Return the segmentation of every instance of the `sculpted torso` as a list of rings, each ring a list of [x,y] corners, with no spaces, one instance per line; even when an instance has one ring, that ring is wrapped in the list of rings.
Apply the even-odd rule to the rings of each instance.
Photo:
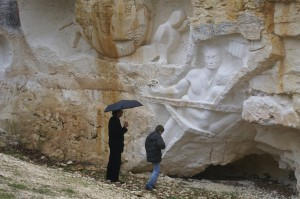
[[[199,101],[204,100],[205,97],[203,92],[209,88],[208,81],[209,81],[206,75],[205,70],[206,69],[192,69],[187,75],[185,79],[189,84],[190,85],[187,91],[187,94],[182,98],[185,99],[195,101]]]
[[[180,80],[177,84],[168,87],[164,87],[159,86],[151,89],[152,93],[157,94],[163,96],[172,96],[172,97],[184,99],[192,101],[209,101],[212,99],[210,95],[214,81],[216,77],[217,72],[221,64],[221,58],[219,50],[216,48],[208,47],[204,53],[204,57],[205,65],[203,68],[198,68],[190,70],[184,78]],[[214,86],[219,86],[218,84]]]
[[[214,103],[215,98],[223,92],[225,86],[228,81],[228,77],[224,77],[223,71],[219,69],[222,64],[221,54],[220,50],[214,47],[206,47],[204,53],[204,60],[205,64],[204,67],[193,69],[188,72],[187,75],[174,85],[167,87],[158,86],[151,89],[152,93],[161,96],[171,96],[178,99],[183,99],[187,101],[205,103]],[[167,122],[170,127],[176,123],[174,117],[178,121],[179,119],[186,128],[191,128],[200,133],[204,131],[216,133],[222,131],[222,129],[236,117],[236,114],[231,114],[225,115],[214,111],[196,108],[187,106],[183,107],[176,107],[166,106],[171,116],[169,121]]]

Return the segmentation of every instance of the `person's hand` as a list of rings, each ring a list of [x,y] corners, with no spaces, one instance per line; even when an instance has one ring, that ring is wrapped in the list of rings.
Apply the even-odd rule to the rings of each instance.
[[[124,127],[127,128],[128,126],[128,122],[126,120],[124,123]]]
[[[149,88],[158,87],[159,85],[159,81],[155,79],[151,79],[153,80],[150,80],[148,84],[147,84]]]
[[[149,86],[150,93],[157,94],[160,92],[160,88],[159,81],[154,79],[150,80],[150,82],[148,84],[148,88]]]

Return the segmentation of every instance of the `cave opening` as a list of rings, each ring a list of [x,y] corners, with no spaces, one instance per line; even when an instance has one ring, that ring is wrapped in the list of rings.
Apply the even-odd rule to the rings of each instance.
[[[278,184],[287,186],[294,189],[296,185],[296,180],[295,175],[293,170],[279,168],[278,162],[270,155],[266,154],[259,155],[257,154],[253,154],[244,157],[238,160],[226,165],[222,166],[219,165],[215,166],[210,166],[204,171],[192,177],[192,178],[196,179],[219,180],[233,180],[231,181],[238,180],[245,180],[276,183]]]

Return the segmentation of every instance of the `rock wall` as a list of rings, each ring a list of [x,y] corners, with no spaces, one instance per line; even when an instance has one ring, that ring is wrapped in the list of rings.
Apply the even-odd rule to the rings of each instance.
[[[300,1],[242,0],[203,0],[92,0],[88,1],[78,0],[4,0],[0,5],[0,30],[0,99],[0,126],[1,134],[5,134],[1,145],[12,143],[39,150],[48,156],[63,161],[71,160],[105,166],[108,152],[107,141],[107,124],[110,114],[103,112],[105,106],[120,99],[138,99],[146,106],[126,111],[125,118],[131,125],[125,139],[124,168],[136,171],[145,169],[148,165],[145,160],[144,141],[147,134],[158,124],[162,124],[166,127],[163,136],[167,144],[162,163],[164,173],[182,176],[193,176],[211,165],[225,165],[251,154],[270,154],[278,163],[280,168],[293,169],[300,185],[299,139],[299,69]],[[7,137],[15,138],[11,142],[5,141]]]

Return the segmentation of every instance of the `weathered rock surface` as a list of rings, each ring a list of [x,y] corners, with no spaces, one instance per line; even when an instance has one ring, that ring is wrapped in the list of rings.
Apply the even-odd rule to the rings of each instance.
[[[109,0],[95,1],[88,1],[80,0],[76,2],[76,21],[82,26],[84,35],[94,48],[102,55],[115,58],[126,56],[135,52],[136,48],[145,43],[151,33],[152,11],[151,1],[138,0],[122,1]]]
[[[300,60],[299,43],[300,21],[299,1],[237,0],[224,1],[196,0],[187,1],[179,0],[93,0],[89,1],[77,0],[4,0],[0,5],[0,28],[0,128],[4,130],[6,140],[17,140],[19,144],[27,148],[39,150],[46,155],[59,160],[85,162],[105,165],[108,153],[107,140],[107,121],[111,115],[103,113],[105,106],[120,99],[138,99],[146,106],[126,111],[125,115],[131,126],[125,139],[124,168],[134,170],[143,170],[149,165],[145,162],[144,139],[157,123],[165,124],[164,138],[167,144],[162,163],[164,173],[182,176],[192,176],[202,171],[210,165],[224,165],[250,154],[270,154],[279,163],[279,167],[295,171],[299,188],[300,181],[299,142],[298,138],[299,130],[300,94],[299,75]]]

